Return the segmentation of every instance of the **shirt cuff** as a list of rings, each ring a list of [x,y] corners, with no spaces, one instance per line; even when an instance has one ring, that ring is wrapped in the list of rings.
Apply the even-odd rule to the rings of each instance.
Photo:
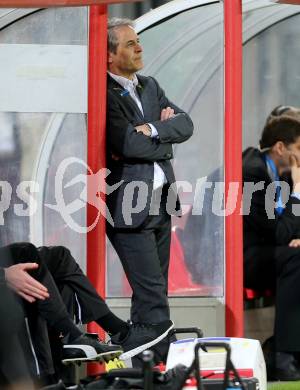
[[[300,193],[298,192],[295,192],[291,193],[291,196],[298,199],[299,201],[300,199]]]
[[[148,127],[149,125],[151,129],[151,138],[159,138],[158,132],[155,126],[150,123],[147,123]]]

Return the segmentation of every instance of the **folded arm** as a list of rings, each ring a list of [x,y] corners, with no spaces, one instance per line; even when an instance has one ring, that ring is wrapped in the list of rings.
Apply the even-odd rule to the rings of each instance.
[[[161,116],[160,120],[152,121],[151,123],[156,129],[158,133],[160,143],[181,143],[185,141],[191,137],[193,133],[193,123],[190,117],[182,110],[170,101],[166,96],[162,88],[158,85],[157,81],[153,78],[150,79],[155,83],[157,90],[157,94],[161,110]],[[173,111],[172,115],[169,115],[171,110]]]
[[[113,153],[126,159],[134,158],[152,162],[166,160],[173,158],[172,144],[167,142],[162,144],[156,139],[148,136],[139,131],[130,123],[122,112],[121,109],[116,101],[108,96],[107,134],[108,142],[112,152]]]

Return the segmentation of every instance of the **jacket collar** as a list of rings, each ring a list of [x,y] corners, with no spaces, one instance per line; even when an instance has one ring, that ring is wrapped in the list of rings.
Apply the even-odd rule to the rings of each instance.
[[[139,82],[137,77],[135,73],[132,80],[130,80],[121,76],[113,74],[108,71],[108,75],[113,79],[125,89],[128,89],[132,87],[136,88]]]
[[[120,97],[132,107],[144,122],[145,118],[146,119],[149,108],[149,102],[147,98],[147,94],[144,93],[146,85],[145,77],[137,75],[138,85],[137,83],[136,89],[141,101],[144,113],[144,117],[134,100],[132,99],[127,90],[108,74],[107,75],[107,88],[111,91],[116,95]]]
[[[113,78],[111,77],[109,73],[107,73],[107,85],[108,89],[115,89],[120,88],[123,90],[124,90],[123,86],[119,83]],[[145,78],[137,74],[136,76],[137,76],[138,83],[136,87],[138,93],[140,94],[143,89],[144,89],[145,83]]]

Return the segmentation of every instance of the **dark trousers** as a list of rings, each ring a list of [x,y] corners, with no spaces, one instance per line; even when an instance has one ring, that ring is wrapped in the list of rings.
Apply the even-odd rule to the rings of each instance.
[[[74,319],[77,324],[85,324],[99,319],[109,313],[109,309],[104,300],[100,297],[71,254],[70,250],[62,246],[44,247],[38,248],[40,257],[53,277],[57,286],[70,318]],[[57,332],[50,328],[49,333],[52,354],[54,366],[57,377],[62,379],[64,383],[75,383],[76,373],[74,367],[70,366],[66,367],[61,363],[61,344]]]
[[[49,342],[48,338],[47,325],[54,326],[58,322],[68,317],[68,313],[65,307],[52,277],[43,261],[41,260],[36,247],[29,243],[16,243],[8,246],[0,248],[0,266],[7,267],[20,263],[36,263],[40,265],[36,270],[30,271],[31,276],[47,287],[50,297],[45,300],[37,300],[33,305],[16,296],[19,302],[23,307],[24,311],[24,319],[19,335],[20,342],[25,355],[28,366],[31,376],[36,377],[46,377],[54,373]],[[10,256],[3,257],[2,253],[9,253]]]
[[[18,334],[22,326],[24,318],[24,313],[12,293],[5,284],[0,282],[0,347],[0,387],[14,383],[23,382],[28,382],[29,378],[29,372],[25,357],[18,338]]]
[[[68,249],[62,246],[46,247],[44,246],[37,249],[41,258],[46,265],[56,284],[62,297],[63,302],[66,307],[71,318],[76,318],[76,322],[85,324],[98,319],[104,316],[110,312],[109,308],[105,302],[99,295],[89,280],[80,268]]]
[[[50,272],[46,262],[42,259],[38,250],[33,244],[25,242],[23,243],[16,243],[12,244],[7,247],[10,251],[13,264],[35,262],[39,264],[39,266],[36,270],[30,271],[30,275],[48,288],[49,298],[45,300],[38,300],[33,304],[26,304],[28,308],[36,308],[40,316],[42,316],[49,326],[53,326],[59,321],[69,316],[67,310],[58,290],[54,279],[55,275]]]
[[[36,248],[33,244],[27,243],[16,243],[0,249],[0,266],[5,267],[18,263],[35,262],[39,264],[38,269],[29,272],[33,277],[47,287],[49,292],[50,297],[43,301],[38,299],[33,305],[20,300],[24,308],[27,319],[22,333],[20,337],[30,366],[30,371],[33,376],[45,376],[53,373],[51,354],[48,340],[47,325],[51,328],[55,328],[56,323],[68,317],[74,318],[74,314],[79,322],[86,323],[104,316],[109,312],[109,308],[93,287],[87,278],[83,273],[67,248],[63,247],[46,247]],[[32,349],[29,341],[33,342],[36,358],[32,354]],[[29,336],[31,340],[27,340]]]
[[[37,300],[35,305],[30,305],[29,307],[37,306],[39,313],[47,322],[51,326],[60,319],[76,314],[81,323],[87,323],[103,316],[109,313],[109,309],[105,302],[98,294],[86,276],[85,276],[68,249],[62,246],[46,247],[36,248],[33,244],[27,243],[16,243],[0,249],[0,256],[2,251],[8,251],[12,254],[4,262],[0,260],[0,266],[5,267],[19,263],[32,262],[36,262],[40,265],[38,269],[30,272],[33,277],[47,287],[49,292],[50,298],[43,301]]]
[[[171,228],[171,219],[166,210],[166,199],[163,195],[160,209],[157,215],[149,215],[140,227],[135,229],[116,229],[107,224],[107,234],[121,261],[128,280],[133,292],[132,296],[131,315],[132,322],[151,323],[157,323],[170,319],[170,314],[167,294],[168,292],[168,274],[170,250]]]
[[[274,330],[275,342],[275,347],[277,351],[290,352],[300,352],[300,248],[293,248],[286,246],[279,246],[275,247],[267,246],[261,247],[255,246],[244,251],[244,260],[245,286],[250,288],[259,289],[271,287],[276,287],[276,310]]]

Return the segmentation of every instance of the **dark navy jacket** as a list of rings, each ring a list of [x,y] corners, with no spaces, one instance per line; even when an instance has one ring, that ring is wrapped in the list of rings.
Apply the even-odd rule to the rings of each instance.
[[[162,169],[169,185],[175,182],[175,178],[171,160],[173,156],[172,144],[186,141],[193,134],[193,124],[189,116],[171,102],[167,98],[155,79],[138,75],[139,82],[137,89],[144,112],[144,116],[132,98],[115,80],[108,76],[107,108],[107,167],[111,172],[107,179],[109,185],[115,184],[122,180],[124,181],[120,187],[107,196],[107,204],[114,221],[114,227],[137,228],[145,219],[149,213],[150,201],[153,187],[154,171],[154,162],[157,162]],[[132,216],[132,225],[128,226],[125,222],[122,213],[122,206],[124,190],[127,184],[134,181],[141,181],[147,185],[148,193],[144,210]],[[152,123],[158,131],[159,138],[151,138],[135,130],[135,126],[146,123]],[[174,109],[176,116],[165,121],[160,120],[161,110],[169,106]],[[176,203],[176,211],[181,207],[175,193],[174,203]],[[117,162],[111,158],[113,154],[121,157]],[[133,198],[133,203],[137,200]]]

